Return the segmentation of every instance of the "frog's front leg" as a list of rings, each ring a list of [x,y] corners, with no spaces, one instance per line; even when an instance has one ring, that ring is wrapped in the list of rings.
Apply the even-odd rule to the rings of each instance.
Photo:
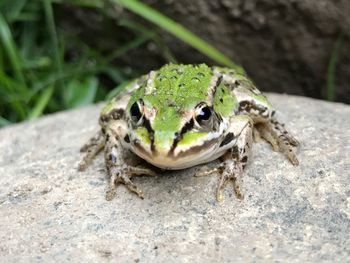
[[[239,199],[243,199],[243,196],[240,190],[239,184],[244,169],[248,160],[252,144],[253,121],[249,116],[245,115],[231,117],[230,123],[231,123],[227,134],[233,134],[234,136],[232,141],[233,143],[232,147],[225,153],[223,157],[223,161],[221,165],[221,176],[216,195],[218,201],[221,201],[223,198],[223,191],[226,184],[230,181],[232,181],[234,185],[234,190],[236,195]]]
[[[85,153],[85,155],[82,160],[79,164],[78,170],[80,171],[84,171],[91,163],[98,153],[103,149],[105,142],[103,134],[101,130],[96,133],[94,137],[90,138],[88,142],[80,149],[80,151]]]
[[[115,134],[112,129],[106,129],[106,133],[105,154],[105,161],[107,169],[107,172],[110,178],[110,183],[106,195],[106,200],[112,200],[116,193],[116,189],[119,184],[123,184],[132,192],[136,194],[143,199],[143,194],[141,190],[131,181],[131,176],[144,175],[149,175],[153,176],[156,174],[151,170],[139,167],[135,167],[128,164],[125,157],[125,153],[119,139],[121,137]]]

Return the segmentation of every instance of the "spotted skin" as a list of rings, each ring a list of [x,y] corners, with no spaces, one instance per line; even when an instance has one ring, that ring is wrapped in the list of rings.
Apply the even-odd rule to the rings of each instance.
[[[295,152],[298,142],[275,117],[275,111],[267,99],[244,74],[231,69],[216,67],[210,68],[204,64],[198,65],[179,65],[169,64],[156,71],[152,71],[129,84],[124,91],[115,97],[102,109],[99,121],[101,129],[81,150],[86,153],[79,166],[79,170],[85,170],[99,152],[104,150],[105,162],[110,181],[106,197],[110,201],[116,194],[116,188],[119,184],[123,184],[132,192],[143,198],[143,193],[131,180],[133,176],[144,175],[155,175],[154,171],[137,164],[130,164],[130,155],[137,156],[158,167],[166,170],[183,169],[219,159],[218,166],[211,170],[201,170],[195,176],[207,175],[213,173],[218,174],[220,179],[216,192],[216,200],[222,200],[225,187],[229,182],[233,183],[235,195],[240,199],[244,198],[239,185],[250,155],[253,138],[258,135],[272,145],[273,150],[280,152],[288,158],[292,164],[299,165]]]

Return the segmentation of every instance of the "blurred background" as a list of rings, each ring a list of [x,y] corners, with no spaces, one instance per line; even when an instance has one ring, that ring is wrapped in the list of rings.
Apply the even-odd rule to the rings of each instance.
[[[43,115],[108,99],[121,89],[132,79],[166,63],[206,63],[210,65],[222,65],[235,68],[242,67],[261,90],[305,96],[331,101],[350,103],[350,54],[349,49],[350,15],[350,1],[346,0],[199,0],[142,0],[0,0],[0,127],[26,120],[31,120]]]

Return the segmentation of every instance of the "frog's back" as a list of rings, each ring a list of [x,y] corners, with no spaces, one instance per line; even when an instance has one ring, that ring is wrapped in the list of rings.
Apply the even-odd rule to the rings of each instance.
[[[153,71],[149,74],[145,83],[140,88],[140,92],[135,93],[131,98],[129,105],[141,97],[146,105],[156,105],[165,108],[165,106],[188,110],[191,109],[200,102],[207,102],[208,98],[210,83],[213,76],[212,70],[206,64],[194,65],[189,65],[167,64],[157,71]]]

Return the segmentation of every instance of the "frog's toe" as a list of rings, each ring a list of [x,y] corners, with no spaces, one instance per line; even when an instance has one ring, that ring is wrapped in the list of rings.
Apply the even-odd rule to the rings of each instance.
[[[127,187],[129,191],[134,193],[142,199],[144,199],[143,192],[131,181],[130,177],[126,174],[124,174],[120,175],[112,176],[110,180],[110,185],[109,183],[108,189],[106,193],[106,200],[111,201],[116,195],[116,190],[119,185],[119,184],[123,184]]]
[[[226,177],[227,176],[222,175],[220,181],[218,188],[217,186],[216,197],[217,201],[221,202],[224,198],[223,197],[223,193],[226,186],[229,181],[232,181],[234,189],[234,192],[236,196],[239,200],[243,200],[244,197],[240,189],[238,178],[235,176],[234,175]]]
[[[260,134],[260,136],[272,145],[274,151],[280,152],[287,157],[290,162],[294,165],[298,165],[299,163],[295,153],[296,148],[300,145],[299,141],[292,136],[285,128],[284,124],[279,123],[277,120],[273,119],[268,123],[260,123],[256,125],[256,127]]]
[[[106,192],[106,197],[105,197],[107,201],[109,201],[113,200],[116,195],[116,186],[114,183],[112,187],[111,184],[108,188],[108,190]]]
[[[297,166],[299,163],[298,159],[297,159],[295,151],[297,146],[294,144],[295,142],[300,143],[297,141],[292,141],[288,138],[290,137],[283,137],[283,136],[278,138],[278,142],[279,148],[281,153],[284,154],[293,165]]]
[[[149,169],[145,168],[138,167],[124,166],[126,167],[112,169],[111,172],[110,182],[106,194],[106,199],[109,201],[113,199],[115,197],[116,193],[116,188],[117,188],[119,184],[123,184],[127,187],[130,192],[134,193],[142,199],[144,199],[144,196],[142,190],[141,190],[131,181],[131,177],[134,176],[142,175],[155,176],[156,174],[155,172]]]
[[[293,165],[298,166],[299,164],[299,162],[296,156],[296,155],[293,150],[290,149],[288,150],[292,150],[287,153],[287,156],[289,160]]]
[[[127,175],[124,175],[120,177],[119,178],[120,183],[122,183],[127,187],[129,191],[134,193],[140,197],[142,199],[144,199],[143,193],[130,179]]]
[[[295,138],[293,136],[289,134],[289,138],[287,139],[289,139],[289,143],[294,146],[297,147],[300,145],[300,142]]]
[[[216,198],[218,202],[219,202],[223,201],[224,197],[223,199],[223,194],[225,187],[227,184],[227,183],[230,179],[225,177],[224,174],[222,174],[220,180],[219,184],[216,191]]]
[[[153,170],[141,167],[128,167],[128,172],[133,175],[143,175],[152,176],[156,176],[156,174]]]
[[[104,145],[104,138],[101,131],[99,131],[94,137],[90,138],[89,142],[88,142],[83,146],[81,147],[80,152],[85,153],[85,155],[80,163],[79,162],[78,169],[80,171],[84,171],[91,164],[93,160],[99,152],[103,149]]]
[[[209,168],[209,170],[207,166],[205,166],[201,168],[195,172],[194,176],[197,177],[202,177],[210,175],[214,173],[216,173],[220,172],[222,168],[221,167]]]
[[[107,188],[106,195],[106,199],[107,201],[111,201],[115,197],[116,193],[117,183],[116,184],[117,179],[117,175],[112,175],[109,181],[108,190]]]
[[[242,166],[234,161],[231,161],[227,162],[224,170],[222,171],[219,184],[217,188],[216,194],[216,198],[219,202],[223,200],[223,193],[226,186],[228,182],[232,182],[234,187],[234,191],[237,198],[241,200],[243,199],[243,195],[240,189],[239,183],[239,179],[240,179],[243,172],[243,170]]]

